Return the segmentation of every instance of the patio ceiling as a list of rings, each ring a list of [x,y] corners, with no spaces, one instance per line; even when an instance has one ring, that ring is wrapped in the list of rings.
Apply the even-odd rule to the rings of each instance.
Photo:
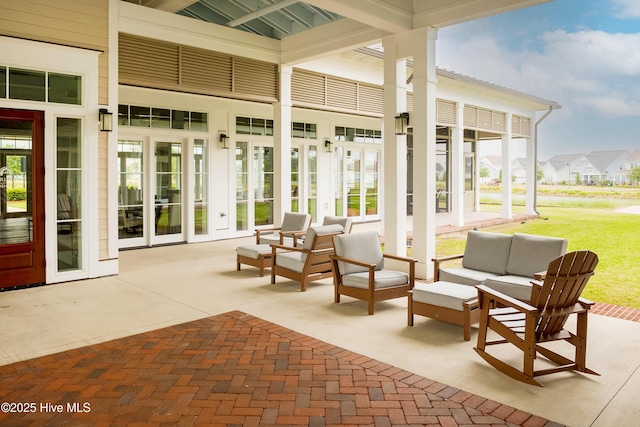
[[[203,21],[232,28],[269,39],[282,41],[283,59],[298,61],[315,57],[353,49],[378,42],[385,36],[426,27],[438,28],[546,2],[550,0],[335,0],[122,0],[128,2]],[[287,59],[287,49],[291,50]]]

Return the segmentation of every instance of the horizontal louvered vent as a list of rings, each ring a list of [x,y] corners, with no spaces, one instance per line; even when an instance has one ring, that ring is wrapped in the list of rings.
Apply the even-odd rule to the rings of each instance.
[[[349,81],[328,77],[327,80],[327,106],[353,110],[357,110],[357,83],[353,81]]]
[[[236,57],[234,60],[234,92],[243,94],[254,95],[271,98],[277,98],[278,81],[277,78],[277,65]]]
[[[502,132],[506,132],[506,113],[492,111],[492,120],[491,129],[495,131]]]
[[[465,106],[464,111],[464,126],[470,128],[482,130],[493,131],[503,133],[506,131],[506,113],[490,110],[472,106]]]
[[[359,84],[359,96],[358,98],[359,110],[374,113],[383,114],[384,106],[384,93],[382,88],[369,85]]]
[[[436,120],[438,124],[443,124],[456,125],[456,106],[454,102],[438,99],[437,100],[437,116]]]
[[[182,84],[193,87],[199,87],[215,91],[232,92],[232,60],[231,56],[194,48],[186,47],[182,47]]]
[[[171,85],[179,83],[179,46],[155,40],[131,36],[121,36],[119,44],[119,61],[120,65],[119,74],[121,82],[132,82],[146,81]]]
[[[322,106],[326,105],[325,100],[325,76],[318,74],[306,72],[298,70],[294,70],[292,74],[291,83],[291,91],[292,101],[313,104]]]
[[[277,100],[278,80],[278,72],[277,65],[233,56],[207,50],[174,44],[147,38],[123,34],[119,34],[119,51],[120,83],[159,89],[165,89],[204,94],[219,94],[231,97],[237,96],[243,99],[254,97],[260,100]]]
[[[514,135],[531,136],[530,119],[523,117],[514,115],[512,118],[512,132]]]
[[[406,98],[407,110],[408,112],[412,112],[414,103],[413,102],[413,94],[408,92],[407,91]]]

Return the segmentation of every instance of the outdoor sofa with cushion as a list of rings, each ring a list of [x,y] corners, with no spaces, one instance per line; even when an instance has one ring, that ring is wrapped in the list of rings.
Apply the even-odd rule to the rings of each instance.
[[[550,262],[566,253],[568,243],[566,239],[518,233],[512,235],[486,232],[473,230],[468,233],[464,254],[432,259],[434,263],[434,280],[450,282],[474,286],[481,284],[517,299],[525,301],[530,301],[532,287],[531,283],[536,273],[545,272]],[[462,267],[443,268],[441,264],[445,262],[462,258]]]

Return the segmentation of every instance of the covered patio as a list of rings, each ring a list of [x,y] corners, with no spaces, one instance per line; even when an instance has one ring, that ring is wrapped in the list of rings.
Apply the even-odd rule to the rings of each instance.
[[[499,373],[482,361],[472,349],[476,339],[476,329],[472,328],[471,342],[463,341],[460,327],[418,317],[414,327],[407,327],[405,299],[379,303],[374,316],[368,316],[363,302],[346,298],[339,304],[334,304],[331,278],[311,283],[306,293],[301,293],[297,284],[284,280],[270,286],[268,277],[260,278],[252,267],[235,272],[235,249],[238,245],[251,242],[251,237],[186,245],[158,247],[122,252],[120,275],[1,293],[0,306],[4,321],[3,344],[0,350],[0,364],[5,365],[103,342],[233,312],[240,312],[354,353],[390,366],[425,378],[446,386],[433,392],[465,399],[468,406],[478,399],[498,411],[510,408],[534,415],[524,426],[542,421],[577,426],[633,425],[640,414],[640,375],[637,355],[640,350],[640,323],[601,315],[590,315],[588,365],[602,376],[565,373],[541,378],[543,389],[522,384]],[[100,399],[90,397],[85,399],[92,404],[92,416],[100,416]],[[19,363],[0,368],[6,373],[27,369],[28,365]],[[177,350],[190,343],[177,338],[171,345]],[[82,350],[62,355],[63,359],[81,354]],[[60,388],[64,391],[65,380],[59,380]],[[132,348],[132,354],[145,350]],[[161,398],[152,394],[147,399]]]

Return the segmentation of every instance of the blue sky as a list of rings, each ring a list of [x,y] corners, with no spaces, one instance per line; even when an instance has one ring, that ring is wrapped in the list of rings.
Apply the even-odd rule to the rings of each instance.
[[[631,151],[640,148],[640,0],[556,0],[547,3],[462,24],[439,29],[435,63],[440,67],[558,102],[563,108],[554,112],[540,124],[538,160],[545,160],[557,154],[588,153],[592,151],[624,149]],[[524,156],[524,144],[513,151],[519,156]]]

